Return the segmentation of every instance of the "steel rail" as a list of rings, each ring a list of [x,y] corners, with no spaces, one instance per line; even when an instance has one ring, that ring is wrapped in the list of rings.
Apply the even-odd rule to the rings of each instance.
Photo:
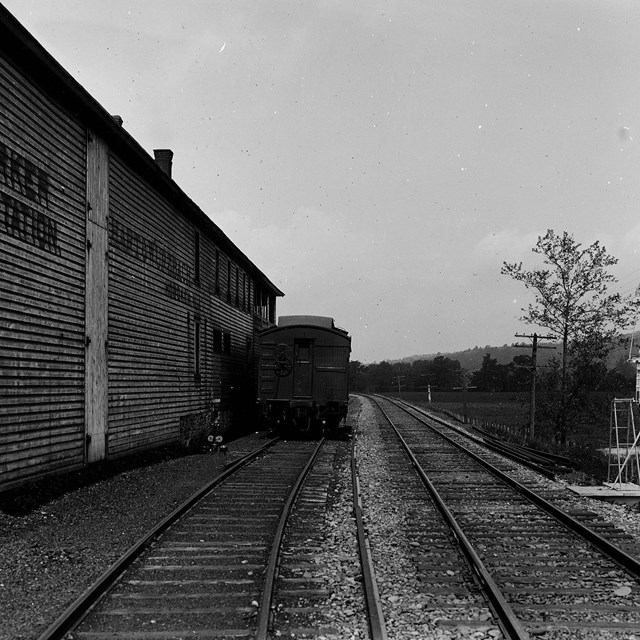
[[[402,446],[436,506],[458,542],[472,569],[480,581],[484,591],[492,606],[505,636],[510,640],[529,640],[530,637],[520,622],[486,567],[435,487],[416,458],[410,447],[377,399],[373,398],[380,410],[394,431]]]
[[[39,636],[37,640],[60,640],[77,627],[97,603],[102,598],[118,579],[152,542],[221,482],[264,452],[264,451],[281,439],[278,437],[268,441],[265,445],[246,455],[231,464],[219,475],[195,493],[157,524],[131,547],[84,592]]]
[[[317,445],[292,488],[286,501],[283,506],[269,556],[269,561],[265,571],[265,583],[259,607],[255,640],[268,640],[272,603],[279,563],[280,551],[286,525],[295,500],[304,481],[326,439],[322,438]]]
[[[510,442],[506,442],[494,437],[488,436],[484,436],[483,439],[488,440],[490,444],[491,444],[498,448],[503,449],[508,453],[512,453],[545,468],[558,466],[557,462],[531,451],[526,450],[521,446]]]
[[[555,473],[547,467],[541,465],[535,462],[531,461],[531,459],[510,448],[492,442],[484,441],[483,440],[482,445],[491,450],[511,459],[552,480],[555,480]]]
[[[572,532],[586,540],[595,549],[607,557],[636,579],[640,581],[640,560],[627,553],[589,527],[522,484],[484,459],[480,456],[441,432],[434,430],[439,435],[470,456],[494,475],[506,483],[530,501],[538,506],[556,519]],[[424,419],[414,415],[413,417],[427,426],[433,429]],[[401,409],[412,415],[404,407],[395,404]],[[424,413],[419,409],[415,408],[420,413]]]
[[[467,439],[477,442],[483,446],[509,458],[541,474],[550,479],[555,480],[555,473],[549,469],[534,462],[520,453],[511,450],[507,450],[502,446],[478,437],[466,432],[442,419],[426,412],[418,407],[411,405],[402,400],[397,399],[375,394],[375,395],[393,403],[400,408],[407,410],[401,405],[406,405],[410,407],[414,410],[447,427],[454,430]]]
[[[483,445],[490,449],[507,457],[539,473],[552,480],[555,480],[555,470],[558,468],[556,463],[524,452],[518,447],[513,446],[508,443],[504,443],[500,441],[487,439],[483,439]]]
[[[353,509],[356,521],[358,543],[363,576],[363,581],[371,640],[387,640],[386,626],[382,609],[382,605],[376,582],[372,556],[368,539],[365,532],[359,477],[357,471],[355,452],[355,441],[351,448],[351,464],[353,495]]]
[[[571,464],[568,458],[545,452],[511,442],[505,441],[494,435],[473,427],[474,431],[479,432],[482,441],[505,451],[507,456],[511,457],[512,453],[522,458],[549,470],[570,469]],[[417,407],[412,407],[416,410],[418,410],[425,415],[430,415],[426,412],[424,412]]]
[[[569,457],[562,455],[540,450],[522,445],[514,445],[523,451],[559,464],[563,466],[572,466],[573,462]],[[472,426],[473,430],[479,433],[483,438],[487,438],[501,442],[503,442],[500,437],[489,432],[477,426]],[[414,407],[417,409],[423,410],[418,407]],[[424,415],[428,415],[427,411]]]

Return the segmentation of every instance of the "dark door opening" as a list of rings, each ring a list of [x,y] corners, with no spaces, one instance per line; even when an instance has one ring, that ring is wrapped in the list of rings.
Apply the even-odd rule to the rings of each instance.
[[[313,372],[313,345],[311,340],[294,340],[293,387],[293,397],[312,397]]]

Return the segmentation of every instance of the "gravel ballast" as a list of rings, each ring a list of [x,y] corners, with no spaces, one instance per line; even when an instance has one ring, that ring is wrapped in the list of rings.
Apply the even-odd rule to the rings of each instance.
[[[0,623],[0,640],[35,639],[83,592],[126,551],[148,531],[198,490],[220,474],[225,464],[265,443],[262,435],[255,434],[229,444],[229,454],[209,453],[189,455],[126,471],[117,475],[77,489],[39,506],[24,515],[12,515],[0,510],[0,610],[3,614]]]
[[[406,464],[406,475],[401,476],[389,468],[389,455],[393,455],[383,439],[372,404],[364,399],[358,418],[357,447],[359,473],[362,485],[364,517],[373,555],[377,581],[389,637],[397,639],[426,638],[442,640],[456,638],[480,640],[495,640],[503,637],[501,632],[491,621],[492,615],[483,599],[461,587],[448,588],[445,584],[430,587],[421,583],[415,546],[423,544],[415,541],[416,529],[411,523],[425,523],[424,529],[434,530],[433,520],[441,520],[429,502],[419,497],[423,490],[416,474]],[[426,545],[422,562],[444,563],[452,575],[458,572],[458,566],[432,556],[434,549]],[[453,628],[447,628],[446,621],[453,620],[474,620],[475,624],[466,625],[455,623]],[[418,496],[409,500],[406,496]]]
[[[1,640],[29,640],[37,638],[77,596],[87,588],[115,561],[153,526],[223,470],[225,464],[265,442],[261,433],[230,443],[228,456],[218,453],[206,453],[186,456],[127,471],[74,490],[38,506],[25,514],[0,512],[0,635]],[[326,519],[328,532],[326,555],[317,561],[327,569],[324,578],[333,595],[330,600],[330,623],[345,638],[364,638],[368,636],[364,619],[360,577],[356,571],[357,554],[350,485],[350,471],[346,468],[340,473],[336,486],[341,491],[331,502]],[[384,595],[385,615],[390,638],[420,638],[425,628],[426,614],[411,597],[412,589],[403,546],[394,535],[402,519],[402,506],[390,504],[382,513],[365,515],[370,540],[388,544],[388,549],[375,560]],[[381,450],[373,435],[366,435],[375,415],[368,400],[355,397],[350,402],[349,423],[356,434],[360,476],[364,491],[383,492],[385,485],[384,464],[380,464]],[[640,541],[640,513],[637,509],[576,496],[570,500],[575,506],[593,511]],[[475,637],[490,637],[488,630]]]

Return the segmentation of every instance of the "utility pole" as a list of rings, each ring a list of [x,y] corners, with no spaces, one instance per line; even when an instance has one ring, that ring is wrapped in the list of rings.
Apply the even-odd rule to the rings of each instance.
[[[541,336],[535,333],[533,335],[515,334],[516,337],[532,339],[531,372],[530,401],[529,438],[535,437],[535,416],[536,394],[537,353],[537,349],[554,349],[557,347],[538,345],[538,339],[552,339],[556,336]],[[527,345],[515,345],[518,347],[527,347]]]
[[[454,390],[462,390],[463,404],[463,418],[465,425],[468,421],[467,402],[467,390],[477,388],[477,386],[469,386],[467,383],[467,377],[466,373],[462,373],[462,386],[458,387],[453,387]]]
[[[405,378],[404,377],[399,375],[394,378],[397,380],[398,390],[398,394],[400,398],[401,396],[401,379]]]

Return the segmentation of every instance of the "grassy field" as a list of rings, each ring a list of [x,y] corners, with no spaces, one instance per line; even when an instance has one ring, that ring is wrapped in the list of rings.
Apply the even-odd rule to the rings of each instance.
[[[466,414],[469,421],[474,420],[480,425],[492,425],[509,433],[515,440],[524,441],[528,433],[529,417],[529,393],[506,393],[466,392]],[[402,392],[402,398],[424,407],[439,408],[463,416],[465,412],[465,405],[462,392],[431,392],[431,405],[429,405],[427,392]],[[609,416],[603,416],[598,421],[588,424],[575,425],[570,429],[569,440],[579,446],[590,445],[596,447],[608,446],[609,439]],[[537,424],[535,440],[540,444],[551,446],[555,445],[553,432]],[[397,392],[387,395],[398,396]]]
[[[499,423],[522,429],[523,433],[527,426],[529,413],[528,394],[470,392],[466,393],[466,412],[469,419],[473,418],[481,422],[494,423]],[[431,406],[442,408],[462,416],[465,411],[465,404],[462,392],[431,392]],[[425,407],[429,406],[427,392],[402,392],[401,398]],[[398,397],[398,392],[386,394],[392,396]]]

